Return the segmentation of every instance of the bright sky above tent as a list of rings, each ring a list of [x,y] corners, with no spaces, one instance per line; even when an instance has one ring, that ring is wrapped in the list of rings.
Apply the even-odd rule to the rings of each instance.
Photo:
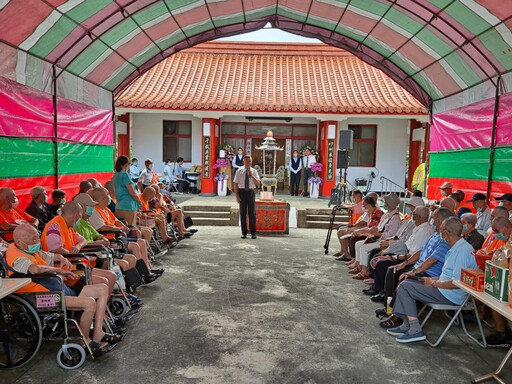
[[[291,33],[286,32],[279,29],[273,28],[269,22],[264,28],[254,32],[245,33],[237,35],[219,39],[221,41],[233,41],[256,42],[288,42],[311,43],[322,43],[317,39],[307,38],[302,36]]]

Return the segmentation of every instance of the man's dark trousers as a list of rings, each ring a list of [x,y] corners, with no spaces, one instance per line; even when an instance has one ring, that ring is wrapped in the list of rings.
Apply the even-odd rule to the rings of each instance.
[[[306,195],[308,194],[308,181],[312,176],[312,172],[311,168],[305,168],[304,171],[304,189],[303,194]]]
[[[256,235],[256,227],[255,204],[255,190],[249,190],[239,189],[238,192],[241,200],[240,205],[240,219],[241,223],[242,235],[246,236],[248,232],[247,225],[247,213],[249,216],[249,221],[250,231],[252,235]]]

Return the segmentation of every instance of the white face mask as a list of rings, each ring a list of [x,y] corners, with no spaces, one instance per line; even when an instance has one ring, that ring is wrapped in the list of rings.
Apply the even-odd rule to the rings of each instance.
[[[293,157],[296,158],[299,156],[296,154],[294,154]]]
[[[153,168],[153,164],[149,164],[151,165],[148,165],[148,169],[152,169]]]
[[[446,198],[447,194],[445,190],[441,190],[442,197],[443,196],[445,196]]]
[[[12,206],[15,207],[17,207],[19,203],[19,201],[17,197],[16,197]]]

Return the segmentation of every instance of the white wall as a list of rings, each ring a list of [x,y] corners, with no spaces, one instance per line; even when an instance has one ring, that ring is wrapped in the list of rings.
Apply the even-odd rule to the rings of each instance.
[[[344,130],[348,129],[348,125],[355,124],[372,124],[377,125],[376,167],[349,167],[347,171],[347,180],[355,185],[355,178],[362,178],[368,179],[370,172],[374,172],[377,176],[373,181],[371,190],[376,191],[381,191],[380,176],[384,176],[401,186],[405,186],[406,164],[406,155],[408,143],[408,133],[409,119],[403,119],[384,118],[380,119],[360,118],[350,118],[346,120],[339,122],[339,129]],[[338,176],[339,181],[339,171]]]
[[[202,160],[201,155],[201,142],[202,138],[201,123],[201,119],[193,117],[192,115],[165,113],[133,113],[131,121],[131,134],[133,150],[133,157],[139,158],[139,162],[143,167],[143,163],[146,158],[151,158],[154,163],[154,168],[157,173],[162,173],[164,165],[162,141],[163,143],[163,120],[190,120],[192,123],[192,161],[184,164],[185,168],[191,165],[200,165]]]

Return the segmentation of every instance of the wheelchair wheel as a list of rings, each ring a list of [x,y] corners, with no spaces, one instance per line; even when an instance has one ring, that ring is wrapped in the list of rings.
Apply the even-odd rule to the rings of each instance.
[[[127,312],[127,306],[124,300],[123,300],[119,298],[112,298],[109,304],[109,308],[113,316],[118,317],[123,317]]]
[[[60,367],[67,370],[75,369],[81,367],[85,361],[86,355],[84,348],[78,344],[70,343],[72,344],[63,345],[57,354],[57,362]]]
[[[29,362],[37,353],[40,347],[42,339],[42,328],[40,320],[34,308],[25,300],[15,295],[11,295],[0,300],[0,368],[12,368],[21,366]]]

